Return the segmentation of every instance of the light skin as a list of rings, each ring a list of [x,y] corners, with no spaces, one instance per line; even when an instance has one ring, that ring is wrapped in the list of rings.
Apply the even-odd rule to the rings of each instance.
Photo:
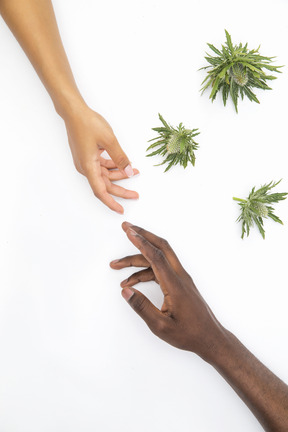
[[[52,99],[56,111],[64,120],[67,131],[68,139],[76,169],[87,178],[96,197],[112,210],[122,214],[125,210],[112,196],[128,199],[138,199],[138,193],[112,183],[140,173],[137,169],[133,169],[127,156],[122,149],[109,123],[99,114],[87,106],[77,86],[64,49],[59,32],[51,0],[0,0],[0,13],[24,50]],[[112,160],[104,159],[101,154],[105,149]]]
[[[112,261],[109,265],[114,269],[119,270],[128,267],[140,267],[144,269],[134,273],[126,280],[121,283],[123,297],[145,322],[154,334],[168,343],[178,348],[196,353],[215,368],[231,386],[250,409],[267,432],[284,432],[288,430],[288,386],[276,376],[257,359],[235,336],[221,325],[197,289],[192,279],[182,266],[173,250],[165,240],[139,227],[124,222],[122,227],[128,238],[141,253]],[[154,281],[158,283],[164,295],[164,300],[161,310],[155,307],[141,292],[134,288],[138,282]]]

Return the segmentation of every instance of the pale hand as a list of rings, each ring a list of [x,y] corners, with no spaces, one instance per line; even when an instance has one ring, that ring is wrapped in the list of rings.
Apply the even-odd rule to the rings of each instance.
[[[125,210],[111,195],[127,199],[139,199],[138,193],[114,184],[113,181],[121,180],[130,177],[139,173],[138,169],[132,169],[129,159],[124,152],[118,142],[109,123],[99,114],[87,107],[82,108],[73,113],[63,117],[67,131],[69,143],[76,169],[87,178],[95,196],[99,199],[112,210],[122,214]],[[105,149],[109,155],[111,160],[103,158],[101,155]]]

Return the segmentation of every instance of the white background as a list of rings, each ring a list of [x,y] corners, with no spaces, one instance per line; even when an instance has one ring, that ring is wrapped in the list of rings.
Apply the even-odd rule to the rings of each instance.
[[[248,239],[241,240],[241,226],[235,223],[239,209],[232,196],[246,197],[252,186],[284,178],[277,191],[288,191],[287,156],[287,67],[272,84],[273,92],[257,91],[261,104],[240,101],[238,116],[230,102],[225,109],[220,98],[211,104],[207,93],[200,97],[199,89],[206,72],[197,70],[206,64],[204,58],[207,41],[218,46],[225,40],[224,27],[230,32],[234,43],[248,42],[251,49],[261,44],[261,55],[277,56],[277,64],[288,65],[287,42],[288,38],[287,1],[210,1],[124,0],[97,1],[55,0],[54,5],[65,46],[79,86],[87,102],[110,122],[121,144],[141,174],[137,178],[125,181],[125,186],[139,190],[140,201],[124,202],[125,217],[112,213],[94,198],[86,180],[74,168],[63,125],[33,69],[5,24],[0,21],[0,184],[1,192],[0,262],[0,432],[115,432],[186,432],[190,431],[255,432],[262,430],[250,412],[220,376],[208,365],[191,353],[176,350],[155,337],[121,297],[119,284],[131,271],[111,271],[108,261],[136,252],[119,226],[124,219],[140,225],[168,239],[217,317],[228,328],[269,367],[284,380],[288,381],[287,360],[287,278],[288,200],[278,204],[276,213],[286,224],[282,226],[271,221],[265,222],[266,240],[255,230]],[[195,168],[175,168],[163,175],[163,167],[153,167],[157,161],[145,157],[147,141],[155,136],[151,129],[159,124],[158,111],[173,125],[183,122],[187,127],[201,129]],[[158,305],[162,304],[159,289],[152,284],[141,288]]]

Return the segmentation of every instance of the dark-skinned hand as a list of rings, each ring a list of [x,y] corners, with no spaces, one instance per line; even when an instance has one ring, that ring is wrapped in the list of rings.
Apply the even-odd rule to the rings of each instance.
[[[144,267],[145,269],[132,274],[129,278],[121,283],[123,297],[127,300],[131,307],[141,316],[153,333],[165,341],[178,348],[195,352],[204,358],[214,349],[215,341],[221,331],[221,326],[200,294],[190,276],[185,270],[167,241],[139,227],[123,222],[122,227],[130,241],[139,249],[140,253],[110,262],[110,266],[117,270],[129,267]],[[133,287],[138,282],[155,281],[159,284],[164,296],[164,300],[161,310],[155,307],[146,296]]]
[[[142,317],[154,334],[170,344],[178,348],[195,352],[214,367],[233,388],[253,413],[267,432],[288,432],[288,386],[259,361],[233,334],[224,328],[217,320],[197,289],[192,279],[184,269],[167,241],[143,229],[125,222],[121,225],[128,238],[141,253],[110,262],[112,269],[121,269],[129,266],[145,268],[133,274],[126,280],[121,283],[123,296],[137,313]],[[153,305],[147,297],[133,287],[138,283],[153,280],[160,284],[164,297],[163,305],[160,310]]]

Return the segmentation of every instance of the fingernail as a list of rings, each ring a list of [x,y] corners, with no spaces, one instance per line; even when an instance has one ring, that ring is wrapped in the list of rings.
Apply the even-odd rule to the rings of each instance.
[[[135,236],[137,236],[138,235],[136,231],[135,231],[131,228],[129,228],[129,231],[130,235]]]
[[[117,264],[120,260],[121,259],[117,259],[112,261],[111,260],[110,265],[112,265]]]
[[[135,293],[131,289],[127,288],[126,288],[122,290],[122,295],[124,299],[128,302]]]
[[[128,281],[128,278],[124,280],[121,282],[121,285],[125,285]]]
[[[132,166],[129,164],[129,166],[128,164],[124,170],[127,176],[128,177],[132,177],[134,174]]]

